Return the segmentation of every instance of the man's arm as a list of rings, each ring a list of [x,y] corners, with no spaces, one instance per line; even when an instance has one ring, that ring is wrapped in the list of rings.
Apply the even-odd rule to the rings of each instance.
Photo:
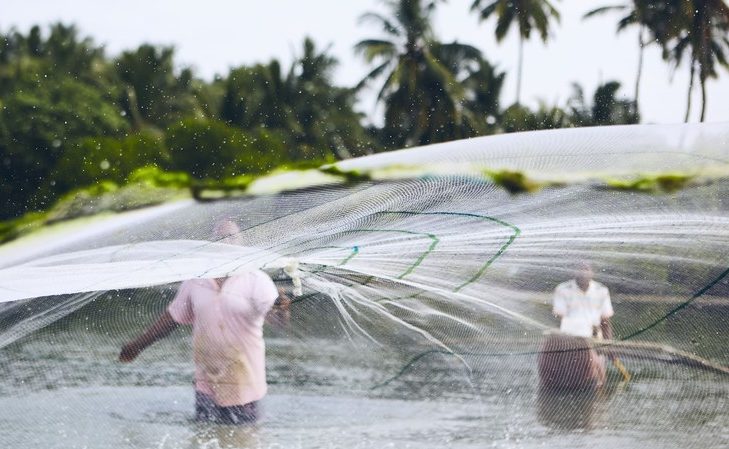
[[[290,305],[292,301],[287,295],[283,288],[278,289],[279,294],[272,307],[269,311],[266,317],[266,321],[270,324],[279,326],[283,326],[288,324],[290,320]]]
[[[609,317],[605,318],[601,318],[600,326],[603,338],[607,340],[612,340],[613,336],[611,321]],[[610,347],[606,347],[606,354],[610,360],[614,362],[617,358],[614,353],[610,350]]]
[[[602,318],[600,324],[601,329],[603,338],[608,340],[612,340],[613,336],[612,328],[610,318]]]
[[[124,362],[131,362],[146,348],[158,340],[163,338],[170,334],[178,325],[172,317],[169,311],[165,310],[159,318],[145,332],[135,339],[123,346],[119,357],[119,361]]]
[[[560,284],[555,290],[553,298],[553,306],[552,311],[553,315],[561,320],[567,313],[567,300],[563,291]]]
[[[601,317],[600,326],[602,333],[604,339],[612,340],[613,336],[612,327],[610,319],[614,314],[614,312],[609,293],[608,288],[604,288],[604,296],[600,313]]]

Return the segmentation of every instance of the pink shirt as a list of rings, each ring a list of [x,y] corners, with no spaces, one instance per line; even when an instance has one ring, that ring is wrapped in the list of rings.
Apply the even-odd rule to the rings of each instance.
[[[183,282],[176,296],[168,308],[173,319],[180,324],[192,324],[193,346],[193,356],[195,364],[195,390],[212,397],[216,404],[223,406],[241,405],[262,399],[267,391],[265,368],[265,346],[263,338],[263,325],[265,317],[278,296],[277,288],[268,275],[261,271],[254,271],[227,278],[220,289],[214,279],[197,279]]]

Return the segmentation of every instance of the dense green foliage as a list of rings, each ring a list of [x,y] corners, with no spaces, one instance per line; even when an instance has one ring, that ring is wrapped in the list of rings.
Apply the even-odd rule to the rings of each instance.
[[[1,216],[12,216],[30,209],[46,208],[62,186],[56,187],[55,183],[76,185],[76,170],[67,174],[73,178],[66,180],[50,177],[63,155],[76,139],[87,136],[121,136],[130,128],[109,92],[100,85],[107,74],[97,66],[101,50],[89,51],[89,40],[77,41],[74,28],[55,25],[47,39],[42,39],[37,28],[32,29],[28,36],[16,34],[0,38],[6,45],[0,52],[0,61],[5,61],[0,67],[0,175],[3,181],[0,191],[0,201],[9,206]]]
[[[483,58],[479,50],[472,46],[458,43],[443,43],[438,40],[430,26],[430,17],[435,4],[415,0],[387,1],[390,17],[371,12],[363,15],[361,20],[375,23],[383,30],[385,37],[362,40],[355,48],[374,68],[365,76],[360,85],[379,79],[384,79],[377,98],[385,104],[384,128],[378,134],[387,147],[400,147],[446,141],[493,132],[493,126],[499,107],[499,97],[504,76]]]
[[[625,124],[635,124],[639,122],[640,117],[634,101],[618,98],[617,94],[621,84],[613,80],[597,87],[590,104],[586,101],[582,87],[577,84],[573,84],[573,93],[564,107],[552,106],[541,104],[535,111],[518,104],[513,105],[505,110],[502,117],[502,127],[505,132],[515,132],[531,130],[553,129],[571,127],[612,125]]]
[[[620,83],[607,81],[588,97],[577,84],[566,104],[530,107],[519,102],[505,109],[500,102],[506,74],[472,45],[440,41],[432,25],[432,13],[443,0],[382,0],[386,13],[364,13],[361,21],[376,26],[373,38],[360,41],[355,49],[372,67],[356,87],[334,86],[333,77],[338,61],[306,38],[299,55],[288,68],[277,60],[233,68],[211,80],[200,79],[192,69],[176,64],[174,48],[145,44],[112,57],[91,39],[82,36],[73,25],[55,24],[44,30],[35,26],[25,33],[14,30],[0,33],[0,203],[0,219],[9,219],[71,202],[74,195],[91,196],[102,186],[143,186],[159,188],[242,188],[253,179],[277,167],[306,167],[368,153],[494,133],[568,127],[639,123],[640,118],[637,100],[641,68],[639,64],[634,98],[619,97]],[[702,89],[702,120],[706,102],[705,81],[718,76],[729,55],[729,7],[724,0],[625,0],[625,4],[592,10],[587,16],[619,10],[618,31],[634,26],[639,29],[638,45],[660,45],[666,60],[676,67],[683,62],[690,70],[689,102],[695,78]],[[470,9],[486,22],[495,19],[494,31],[498,41],[514,28],[523,42],[535,33],[546,42],[559,18],[558,3],[550,0],[473,0]],[[382,126],[363,126],[363,115],[355,109],[358,93],[367,86],[376,87],[383,114]]]
[[[355,90],[334,86],[331,81],[337,61],[306,38],[302,54],[284,74],[278,61],[230,70],[229,74],[209,82],[196,78],[192,69],[176,67],[173,48],[144,45],[111,59],[90,38],[81,38],[73,26],[56,24],[46,33],[36,26],[26,34],[15,31],[0,35],[0,200],[4,205],[0,218],[18,217],[28,211],[48,209],[63,195],[81,187],[105,182],[126,183],[137,168],[147,166],[187,173],[201,183],[222,184],[222,179],[261,174],[278,166],[348,157],[376,150],[378,146],[361,122],[363,117],[354,110]]]

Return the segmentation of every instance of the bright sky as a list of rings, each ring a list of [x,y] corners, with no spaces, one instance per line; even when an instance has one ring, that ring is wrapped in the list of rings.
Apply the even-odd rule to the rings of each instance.
[[[205,78],[227,73],[228,68],[277,58],[287,64],[300,52],[304,36],[311,36],[321,48],[331,45],[330,52],[341,61],[334,80],[341,85],[353,85],[363,77],[368,68],[353,54],[353,46],[361,39],[380,36],[380,30],[370,24],[360,26],[357,19],[365,11],[384,11],[383,4],[376,0],[209,0],[193,2],[188,0],[128,0],[122,1],[84,0],[0,0],[0,30],[5,32],[13,26],[25,32],[32,24],[47,24],[57,21],[76,24],[84,35],[90,35],[113,55],[144,42],[176,46],[178,63],[192,66]],[[533,105],[540,101],[563,105],[570,94],[573,81],[582,84],[590,95],[601,81],[616,80],[623,82],[623,94],[632,96],[637,64],[637,30],[628,30],[617,36],[615,32],[618,15],[612,14],[586,21],[580,19],[586,11],[607,4],[621,3],[616,0],[564,0],[555,2],[562,15],[561,23],[554,27],[554,37],[546,46],[536,39],[526,45],[522,100]],[[514,32],[498,46],[493,38],[494,22],[479,23],[475,15],[468,12],[472,0],[450,0],[436,11],[435,30],[442,41],[457,41],[478,46],[491,62],[508,72],[501,103],[508,105],[514,102],[517,53],[517,40]],[[682,121],[685,112],[688,81],[688,68],[682,67],[674,73],[661,59],[658,48],[650,48],[646,54],[640,100],[644,123],[674,123]],[[707,121],[729,121],[729,108],[724,104],[729,95],[729,71],[721,69],[720,80],[709,80]],[[370,116],[375,112],[373,94],[365,94],[359,108]],[[700,91],[696,88],[692,117],[697,121],[700,105]]]

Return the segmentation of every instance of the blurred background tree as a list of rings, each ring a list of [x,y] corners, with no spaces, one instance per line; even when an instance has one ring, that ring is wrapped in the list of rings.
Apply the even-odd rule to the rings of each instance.
[[[372,12],[362,15],[360,21],[374,23],[382,29],[384,37],[362,40],[354,48],[369,63],[375,66],[359,83],[360,88],[372,81],[383,79],[377,98],[384,106],[384,125],[379,134],[384,147],[392,148],[446,141],[485,133],[488,128],[487,118],[498,109],[498,99],[503,81],[503,75],[495,73],[495,69],[483,59],[479,50],[472,46],[458,43],[440,43],[431,28],[431,16],[436,3],[417,0],[394,0],[385,2],[390,14],[386,16]],[[490,103],[476,103],[477,99]]]
[[[651,39],[646,37],[646,31],[651,29],[650,23],[651,15],[655,1],[649,0],[634,0],[622,5],[605,6],[592,10],[585,14],[584,18],[588,18],[614,11],[619,11],[624,14],[618,22],[617,29],[617,34],[632,26],[638,26],[638,40],[639,54],[637,68],[636,78],[633,97],[636,104],[636,109],[639,109],[639,94],[644,60],[645,46],[652,42],[658,42],[655,36]]]
[[[132,51],[126,51],[113,61],[114,68],[122,89],[119,101],[126,115],[130,117],[134,129],[139,130],[147,126],[163,128],[173,122],[188,116],[203,117],[204,113],[193,90],[193,77],[192,70],[188,68],[183,69],[177,73],[174,66],[174,49],[170,47],[158,47],[145,44]]]
[[[573,84],[573,95],[568,101],[568,114],[570,118],[570,123],[574,126],[595,126],[633,124],[639,123],[640,117],[635,102],[628,98],[618,98],[617,94],[622,84],[616,81],[609,81],[597,87],[592,97],[592,104],[587,103],[584,97],[583,88],[578,84]]]
[[[496,22],[495,35],[498,43],[506,37],[513,24],[517,28],[519,35],[519,46],[518,53],[516,103],[520,104],[523,61],[523,46],[525,41],[530,39],[532,30],[538,33],[545,44],[549,37],[551,20],[559,22],[560,18],[559,12],[549,0],[474,0],[470,9],[477,13],[480,20],[485,21],[495,16]]]
[[[585,97],[584,90],[579,84],[573,84],[573,93],[564,107],[556,106],[550,106],[542,102],[535,111],[521,105],[513,105],[504,111],[501,121],[504,133],[514,132],[574,127],[631,124],[639,123],[640,117],[634,101],[628,98],[619,98],[617,94],[621,86],[618,81],[610,81],[598,86],[592,96],[592,101],[588,102]]]
[[[562,104],[521,104],[522,45],[536,33],[545,43],[560,16],[552,0],[472,0],[469,9],[483,21],[494,19],[494,33],[499,42],[515,27],[520,37],[516,103],[504,109],[500,101],[506,74],[474,47],[460,42],[442,42],[433,28],[433,14],[444,0],[381,0],[385,13],[367,12],[360,19],[363,24],[375,26],[378,34],[355,45],[355,50],[371,67],[355,87],[337,86],[332,79],[339,63],[327,47],[321,48],[310,38],[305,38],[292,63],[285,68],[279,60],[233,68],[208,80],[198,78],[192,68],[178,65],[173,47],[144,44],[110,58],[91,38],[82,36],[74,25],[56,23],[44,29],[34,26],[24,33],[13,29],[0,34],[0,200],[7,206],[0,210],[0,219],[16,217],[30,211],[48,209],[59,196],[83,186],[109,181],[122,185],[140,174],[140,167],[162,179],[169,170],[178,178],[212,181],[241,176],[258,176],[278,167],[312,166],[328,161],[386,150],[503,132],[638,123],[643,50],[648,45],[657,45],[672,71],[687,67],[690,75],[685,120],[689,120],[695,84],[701,89],[700,119],[704,121],[707,101],[706,83],[729,66],[729,8],[725,0],[630,0],[585,12],[586,18],[609,12],[619,12],[617,32],[637,27],[639,55],[633,97],[620,96],[620,83],[612,81],[599,85],[590,97],[575,83],[572,96]],[[358,96],[368,87],[374,87],[381,117],[364,126],[364,115],[356,109]]]
[[[38,27],[33,27],[26,36],[14,31],[0,37],[0,136],[0,176],[4,180],[0,189],[0,201],[9,206],[0,213],[3,217],[19,215],[29,210],[46,208],[51,204],[59,189],[50,175],[69,144],[78,137],[90,135],[121,136],[129,127],[114,104],[113,89],[108,85],[110,78],[105,63],[103,49],[95,46],[90,38],[80,39],[75,27],[57,24],[50,27],[48,35],[44,36]]]
[[[665,12],[663,15],[672,25],[669,30],[663,38],[663,44],[666,49],[665,57],[674,63],[676,67],[680,66],[687,55],[690,78],[687,99],[687,108],[684,120],[688,122],[690,115],[692,96],[696,74],[698,75],[701,92],[701,104],[700,121],[704,122],[707,101],[706,88],[707,79],[718,77],[718,65],[729,69],[729,6],[722,0],[667,0],[663,6]]]
[[[280,133],[287,148],[285,155],[290,161],[301,161],[309,159],[324,159],[330,157],[344,158],[371,152],[374,145],[361,123],[364,116],[354,110],[356,98],[354,89],[334,86],[332,80],[333,72],[338,60],[328,55],[326,51],[318,52],[313,41],[307,37],[303,44],[303,51],[285,74],[277,60],[251,67],[240,67],[231,70],[227,78],[222,80],[223,92],[219,118],[230,125],[246,130],[252,130],[260,127]]]

